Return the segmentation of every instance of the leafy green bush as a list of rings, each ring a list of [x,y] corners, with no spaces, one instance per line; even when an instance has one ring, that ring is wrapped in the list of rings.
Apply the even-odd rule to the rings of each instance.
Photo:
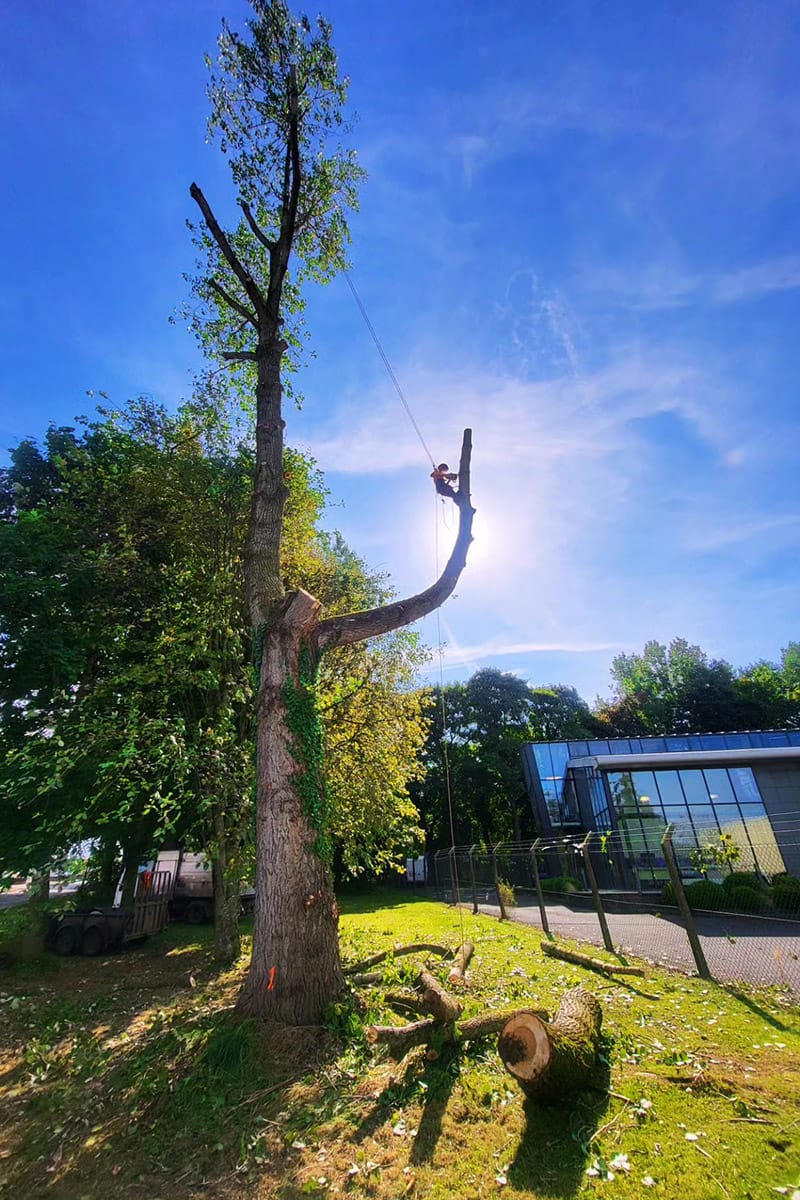
[[[732,872],[722,880],[721,886],[728,892],[744,886],[760,890],[762,882],[760,876],[755,872],[735,871]]]
[[[721,911],[728,907],[728,899],[724,890],[721,885],[706,880],[702,880],[690,884],[685,887],[685,892],[688,903],[692,909],[702,909],[714,911]]]
[[[565,875],[547,878],[541,880],[542,891],[546,893],[573,893],[582,890],[582,886],[579,880],[571,876]]]
[[[773,879],[771,890],[772,901],[776,910],[786,913],[800,913],[800,880],[792,876],[784,875]]]
[[[501,879],[497,884],[497,888],[500,900],[504,908],[508,909],[516,906],[516,896],[513,886],[506,881]]]
[[[768,896],[758,887],[746,884],[740,884],[739,886],[726,888],[726,893],[730,906],[738,911],[750,913],[760,913],[765,911],[769,906]]]

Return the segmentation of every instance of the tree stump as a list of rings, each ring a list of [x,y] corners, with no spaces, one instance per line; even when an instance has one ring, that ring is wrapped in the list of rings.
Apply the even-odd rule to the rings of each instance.
[[[565,993],[553,1020],[549,1023],[532,1014],[520,1013],[506,1023],[499,1036],[498,1051],[506,1068],[529,1096],[544,1100],[555,1101],[587,1086],[596,1063],[603,1010],[595,996],[581,988],[575,988]]]

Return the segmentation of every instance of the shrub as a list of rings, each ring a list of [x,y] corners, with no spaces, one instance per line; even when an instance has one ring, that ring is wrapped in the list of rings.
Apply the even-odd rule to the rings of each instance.
[[[516,896],[513,886],[504,880],[498,880],[497,888],[501,903],[505,909],[515,907],[516,903]]]
[[[582,886],[579,880],[571,876],[563,875],[542,879],[541,882],[542,891],[546,893],[573,893],[582,890]]]
[[[729,903],[736,910],[749,913],[762,913],[769,905],[768,898],[760,888],[745,884],[740,884],[739,886],[727,888],[726,893]]]
[[[704,909],[714,911],[724,910],[727,906],[728,900],[725,892],[721,885],[706,880],[702,880],[690,884],[685,887],[685,892],[688,903],[692,909]]]
[[[776,910],[787,913],[800,913],[800,881],[794,877],[785,875],[773,879],[771,890],[772,901]]]
[[[664,904],[670,906],[676,906],[676,899],[674,887],[672,882],[667,882],[662,889],[661,899]]]
[[[727,892],[738,889],[743,886],[750,888],[761,889],[762,881],[760,877],[756,872],[734,871],[723,879],[721,885]]]

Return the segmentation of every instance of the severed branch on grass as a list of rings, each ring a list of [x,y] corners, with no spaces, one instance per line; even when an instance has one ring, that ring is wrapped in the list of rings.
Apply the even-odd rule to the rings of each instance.
[[[455,1023],[446,1024],[434,1019],[424,1019],[401,1026],[388,1026],[374,1025],[367,1028],[366,1039],[369,1044],[387,1046],[390,1056],[395,1059],[400,1060],[413,1048],[418,1045],[456,1044],[496,1034],[514,1017],[525,1014],[546,1020],[548,1015],[543,1009],[508,1009],[497,1013],[487,1013]]]
[[[554,958],[601,973],[608,977],[621,974],[644,977],[644,970],[639,967],[611,963],[558,946],[551,942],[542,942],[541,947],[542,951],[546,956]]]
[[[466,970],[474,952],[474,944],[470,942],[462,944],[456,954],[454,962],[448,976],[448,984],[458,986],[466,986]]]
[[[346,976],[361,974],[367,969],[380,963],[389,958],[396,958],[412,954],[425,952],[438,955],[446,959],[453,957],[453,951],[447,947],[437,944],[421,942],[395,946],[391,949],[377,953],[358,963],[344,967],[343,972]]]

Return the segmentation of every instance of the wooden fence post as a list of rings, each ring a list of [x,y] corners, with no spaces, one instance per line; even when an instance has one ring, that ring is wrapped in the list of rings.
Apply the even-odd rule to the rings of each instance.
[[[591,860],[589,846],[593,834],[589,831],[581,845],[581,850],[585,869],[592,893],[601,929],[604,945],[609,952],[614,954],[615,950],[608,926],[606,917],[599,891],[593,865]]]
[[[697,930],[693,914],[686,897],[672,841],[674,825],[669,823],[661,843],[667,868],[675,895],[676,903],[684,923],[699,975],[703,980],[712,978]]]
[[[534,842],[530,851],[532,872],[536,890],[539,908],[543,931],[547,936],[551,936],[542,886],[538,867],[537,856],[537,852],[541,839],[537,838]]]
[[[492,863],[493,879],[498,899],[498,903],[500,910],[500,920],[507,920],[507,915],[503,898],[499,883],[499,877],[497,867],[497,861],[496,857],[497,849],[503,842],[494,847],[492,851]]]
[[[478,907],[477,890],[473,856],[475,845],[470,846],[468,858],[473,902],[473,914],[477,914],[479,910]]]

